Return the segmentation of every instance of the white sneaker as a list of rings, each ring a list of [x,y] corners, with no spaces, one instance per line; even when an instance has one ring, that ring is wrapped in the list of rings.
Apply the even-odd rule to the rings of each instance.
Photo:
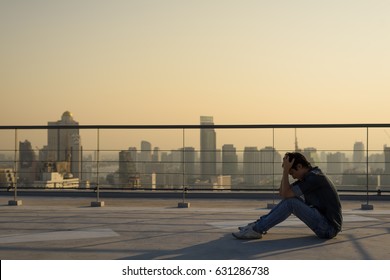
[[[260,239],[262,238],[262,234],[255,231],[254,231],[252,227],[247,227],[246,229],[235,233],[232,233],[233,236],[238,239]]]
[[[241,231],[242,231],[246,230],[248,227],[252,227],[256,224],[256,220],[255,222],[248,223],[246,226],[241,226],[237,228]]]

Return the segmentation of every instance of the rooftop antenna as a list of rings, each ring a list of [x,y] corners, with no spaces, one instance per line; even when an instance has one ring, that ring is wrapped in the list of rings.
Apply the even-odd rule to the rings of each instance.
[[[298,152],[299,150],[298,145],[297,134],[297,130],[298,129],[294,128],[295,134],[295,152]]]

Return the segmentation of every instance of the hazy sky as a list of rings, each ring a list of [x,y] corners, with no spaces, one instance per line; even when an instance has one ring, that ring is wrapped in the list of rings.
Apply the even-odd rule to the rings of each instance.
[[[253,0],[124,0],[120,1],[78,0],[57,1],[53,0],[0,0],[0,90],[2,105],[0,112],[0,125],[41,124],[60,119],[63,112],[69,110],[80,124],[198,124],[200,115],[212,115],[216,124],[336,123],[388,123],[390,112],[390,1],[386,0],[275,0],[271,1]]]

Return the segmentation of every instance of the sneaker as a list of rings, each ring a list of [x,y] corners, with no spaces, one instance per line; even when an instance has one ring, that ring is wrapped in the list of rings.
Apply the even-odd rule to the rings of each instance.
[[[254,222],[249,223],[245,226],[241,226],[237,228],[241,231],[245,230],[249,227],[253,227],[256,223],[256,221]]]
[[[253,222],[250,223],[245,226],[238,227],[238,228],[240,231],[244,231],[248,229],[250,227],[254,228],[252,227],[257,223],[258,219],[257,221]],[[263,231],[262,234],[263,235],[267,234],[267,231]]]
[[[262,234],[255,231],[254,231],[252,227],[247,227],[245,230],[234,233],[232,233],[233,236],[238,239],[260,239],[262,238]]]

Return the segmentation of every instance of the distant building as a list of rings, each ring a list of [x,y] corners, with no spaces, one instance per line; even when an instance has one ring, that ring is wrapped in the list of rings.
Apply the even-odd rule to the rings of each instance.
[[[41,174],[42,178],[43,179],[34,181],[33,186],[36,188],[79,188],[80,186],[80,182],[79,178],[66,178],[61,174],[57,172],[45,172]]]
[[[138,161],[138,170],[140,171],[141,175],[151,175],[152,171],[151,163],[152,161],[152,144],[149,142],[145,140],[141,141],[141,150],[139,154]]]
[[[152,181],[153,166],[152,163],[152,144],[149,142],[144,140],[142,141],[141,142],[141,150],[139,154],[137,168],[139,171],[140,175],[140,179],[142,187],[147,187],[147,188],[151,187]]]
[[[33,187],[38,188],[77,188],[81,187],[79,178],[74,178],[72,174],[67,172],[69,169],[69,162],[46,162],[41,166],[40,179],[33,181]]]
[[[15,172],[14,169],[10,168],[0,168],[0,188],[5,188],[9,190],[10,189],[14,187],[16,182]]]
[[[180,148],[181,156],[180,160],[181,162],[182,168],[182,172],[184,175],[184,184],[190,184],[194,181],[196,176],[195,171],[195,148],[191,147],[185,147],[181,149]]]
[[[48,145],[44,149],[44,161],[61,162],[69,162],[69,170],[66,171],[71,174],[76,178],[81,178],[82,172],[82,149],[80,136],[78,128],[64,129],[56,129],[48,129]],[[62,114],[61,120],[54,122],[48,122],[48,126],[77,126],[80,124],[74,120],[72,115],[68,110]]]
[[[152,188],[160,188],[164,186],[165,186],[165,182],[166,178],[165,175],[165,171],[166,165],[162,161],[162,154],[163,154],[158,147],[154,147],[152,157],[151,169],[152,175]]]
[[[18,182],[23,186],[32,186],[33,182],[39,178],[39,165],[37,161],[35,153],[30,142],[26,140],[23,142],[19,142],[19,157],[18,178]]]
[[[231,176],[229,175],[219,175],[221,176],[217,176],[217,180],[216,181],[213,185],[212,189],[215,190],[231,190],[232,186]]]
[[[136,148],[129,148],[128,150],[120,151],[119,154],[119,187],[129,187],[133,188],[139,186],[139,177],[136,170],[136,166],[137,152]]]
[[[228,175],[232,176],[232,178],[236,177],[238,174],[238,157],[236,152],[236,148],[231,144],[224,144],[222,148],[222,175]]]
[[[217,166],[216,143],[216,131],[212,128],[200,128],[200,154],[201,176],[201,180],[207,180],[211,181],[217,174]],[[214,125],[213,117],[209,116],[200,116],[200,125]]]
[[[275,174],[276,174],[280,173],[281,167],[281,163],[282,159],[280,153],[276,151],[275,147],[268,146],[259,150],[259,173],[261,176],[261,181],[263,185],[273,185],[275,182]]]
[[[260,181],[260,163],[259,152],[257,148],[258,147],[245,147],[244,149],[244,153],[243,157],[244,161],[243,163],[244,183],[248,186],[252,186],[259,185]]]
[[[390,184],[390,147],[389,147],[386,145],[384,145],[384,171],[382,175],[381,174],[380,184],[383,185],[389,186]]]
[[[352,168],[356,170],[356,171],[363,170],[366,168],[365,163],[365,150],[364,143],[362,142],[355,142],[354,145],[353,149],[353,153]]]
[[[327,174],[332,180],[334,182],[339,185],[341,182],[343,175],[344,171],[348,168],[345,167],[348,165],[348,160],[345,154],[346,153],[337,152],[335,153],[331,153],[327,154],[326,160],[327,164]]]
[[[315,166],[319,164],[320,162],[319,157],[317,151],[317,149],[313,147],[306,147],[308,148],[304,148],[301,152],[311,164],[313,166]]]
[[[346,169],[345,166],[348,162],[347,158],[345,154],[340,152],[335,152],[337,153],[331,153],[327,154],[327,171],[328,175],[341,175],[344,171]]]

